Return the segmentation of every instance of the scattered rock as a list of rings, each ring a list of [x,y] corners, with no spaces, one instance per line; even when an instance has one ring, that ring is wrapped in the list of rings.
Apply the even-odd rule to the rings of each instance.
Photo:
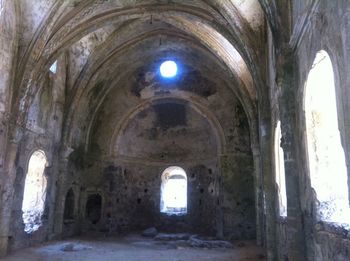
[[[213,238],[201,238],[196,235],[184,234],[186,233],[180,234],[171,234],[159,233],[154,239],[154,240],[162,242],[167,242],[165,243],[176,247],[177,248],[187,248],[191,247],[200,248],[205,248],[209,249],[218,248],[233,248],[233,246],[230,242],[221,240],[216,240]]]
[[[68,243],[64,245],[61,247],[61,250],[67,252],[74,251],[74,244],[72,243]]]
[[[156,228],[154,227],[150,227],[152,228],[149,228],[145,230],[142,232],[142,236],[149,237],[153,237],[157,236],[158,232]]]
[[[233,248],[233,246],[230,242],[221,240],[203,240],[195,237],[191,237],[191,238],[189,241],[191,247],[202,248],[206,248],[210,249],[215,248]]]
[[[164,241],[170,241],[185,240],[189,240],[190,236],[191,235],[186,233],[170,234],[160,233],[154,238],[155,240]]]
[[[80,244],[68,243],[67,243],[68,244],[64,244],[61,248],[61,251],[68,252],[75,251],[88,250],[93,248],[91,247]]]

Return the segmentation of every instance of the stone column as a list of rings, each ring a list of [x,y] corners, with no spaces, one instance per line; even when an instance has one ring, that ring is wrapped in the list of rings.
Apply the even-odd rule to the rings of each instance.
[[[282,91],[282,96],[279,101],[280,105],[282,140],[282,146],[284,153],[287,199],[287,229],[286,227],[288,238],[288,260],[306,260],[306,253],[304,235],[304,229],[302,225],[303,219],[300,201],[299,170],[297,149],[298,145],[296,141],[296,135],[298,135],[296,122],[296,105],[298,101],[296,100],[297,86],[297,81],[296,77],[297,73],[297,68],[295,60],[295,54],[290,50],[286,50],[280,54],[278,61],[281,61],[277,65],[280,69],[278,75],[278,85]]]

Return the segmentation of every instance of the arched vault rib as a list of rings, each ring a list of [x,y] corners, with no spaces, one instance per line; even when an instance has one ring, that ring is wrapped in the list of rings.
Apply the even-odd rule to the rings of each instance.
[[[228,40],[215,30],[208,25],[202,21],[200,24],[205,26],[207,31],[203,31],[197,34],[198,37],[214,32],[217,36],[221,36],[221,39],[224,39],[225,41],[224,45],[218,46],[217,50],[213,50],[223,57],[226,57],[227,53],[230,53],[230,51],[222,52],[226,48],[231,45],[230,49],[232,50],[232,47],[235,50]],[[36,79],[40,72],[43,68],[47,67],[54,57],[50,55],[50,51],[43,56],[42,61],[37,63],[37,69],[33,70],[31,75],[32,75],[31,79]],[[174,14],[172,21],[181,22],[177,24],[180,25],[184,22],[188,29],[191,34],[196,33],[191,30],[190,23],[188,18],[180,18],[180,14]],[[110,19],[112,19],[116,14],[110,15],[105,14],[94,18],[98,20],[100,19],[104,19],[109,22],[114,21]],[[92,28],[96,28],[96,20],[92,19],[93,23],[89,26]],[[153,13],[151,12],[142,16],[145,18],[149,17]],[[209,42],[208,45],[211,46],[218,44],[218,42]],[[248,79],[246,76],[245,82],[247,83],[252,82],[252,79]],[[159,14],[159,6],[155,9],[158,11],[153,14],[155,15]],[[25,112],[26,105],[22,103],[22,109]],[[230,59],[226,59],[227,62],[232,62],[232,57],[228,58]],[[22,97],[22,102],[26,99],[24,98],[31,99],[27,97]],[[69,33],[73,33],[74,31],[71,27]],[[196,12],[196,16],[198,22],[199,21],[198,16],[199,16]],[[128,19],[133,18],[128,13]],[[189,12],[188,8],[185,8],[184,11]],[[30,97],[30,91],[26,95]],[[253,94],[252,89],[251,87],[250,93]],[[53,37],[50,42],[52,42],[55,37]],[[35,92],[34,88],[32,85],[33,90],[31,91]],[[256,99],[257,94],[254,94]],[[231,65],[230,68],[235,67]],[[49,42],[47,46],[50,46]],[[248,55],[249,58],[252,55]],[[141,9],[144,11],[146,9]],[[238,53],[237,51],[233,53]],[[205,18],[209,19],[208,17]],[[24,83],[25,85],[25,79]]]
[[[215,115],[207,108],[202,104],[205,102],[199,102],[200,98],[192,99],[188,96],[183,95],[179,96],[174,96],[172,95],[170,96],[154,97],[144,101],[124,114],[124,116],[119,122],[115,129],[115,130],[111,139],[110,146],[109,150],[110,156],[114,157],[118,156],[118,139],[120,135],[127,126],[128,122],[134,118],[138,113],[144,110],[148,107],[158,102],[163,101],[186,101],[190,107],[191,107],[208,121],[213,131],[216,138],[218,144],[217,149],[217,155],[225,154],[226,150],[226,144],[224,131],[220,123],[217,119]]]
[[[191,42],[191,38],[175,33],[167,32],[163,30],[158,30],[154,32],[153,31],[142,34],[138,40],[133,43],[129,42],[125,43],[125,49],[118,46],[118,49],[110,49],[111,46],[104,46],[104,50],[106,48],[112,50],[108,54],[101,52],[102,57],[96,59],[96,63],[88,62],[90,68],[85,68],[82,74],[85,77],[79,81],[78,86],[75,87],[78,92],[71,104],[72,106],[69,112],[67,119],[65,130],[72,130],[72,123],[76,122],[75,117],[81,114],[77,110],[81,100],[85,96],[92,91],[92,88],[97,80],[98,75],[101,75],[101,72],[106,70],[106,68],[110,68],[115,65],[115,61],[129,49],[132,48],[143,41],[153,36],[169,35],[173,35],[179,38],[184,38]],[[252,119],[256,116],[254,102],[250,99],[248,94],[244,88],[231,87],[235,94],[240,100],[244,107],[249,119]],[[134,70],[131,66],[126,71],[126,68],[114,67],[115,72],[120,71],[123,73],[109,73],[109,75],[120,75],[116,78],[110,80],[113,80],[110,84],[111,88],[117,84],[128,70]],[[227,70],[227,76],[231,82],[235,82],[235,84],[228,84],[231,86],[244,86],[237,74],[230,76],[230,70]],[[209,49],[202,46],[198,43],[192,41],[192,48],[198,45],[196,48],[200,48],[206,50],[210,53]],[[92,107],[97,109],[103,101],[103,97],[108,94],[108,90],[106,90],[106,94],[102,94],[100,103]],[[65,132],[66,141],[70,140],[69,133]],[[93,55],[94,57],[98,57],[98,55]],[[129,61],[131,65],[134,62]],[[100,48],[98,48],[97,53]]]

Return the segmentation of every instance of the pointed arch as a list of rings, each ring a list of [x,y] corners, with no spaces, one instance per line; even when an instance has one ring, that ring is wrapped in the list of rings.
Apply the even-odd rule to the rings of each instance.
[[[312,188],[316,191],[318,206],[318,219],[326,221],[337,222],[349,222],[348,219],[350,213],[349,209],[347,171],[344,150],[342,146],[338,123],[338,119],[336,93],[333,66],[327,51],[321,50],[317,54],[308,76],[305,88],[305,98],[304,102],[306,126],[308,159],[310,179]]]
[[[46,195],[47,180],[44,174],[47,163],[47,159],[45,153],[41,150],[37,150],[32,153],[29,160],[27,173],[26,175],[24,191],[22,207],[23,216],[23,221],[25,226],[24,230],[28,233],[31,233],[39,229],[42,224],[42,216],[44,212]]]

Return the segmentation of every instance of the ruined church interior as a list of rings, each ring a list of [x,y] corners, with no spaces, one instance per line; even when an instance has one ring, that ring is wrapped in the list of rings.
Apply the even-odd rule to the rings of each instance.
[[[350,181],[349,177],[350,153],[350,0],[0,0],[0,259],[10,261],[82,260],[175,261],[211,260],[224,261],[246,260],[315,261],[350,261]]]

